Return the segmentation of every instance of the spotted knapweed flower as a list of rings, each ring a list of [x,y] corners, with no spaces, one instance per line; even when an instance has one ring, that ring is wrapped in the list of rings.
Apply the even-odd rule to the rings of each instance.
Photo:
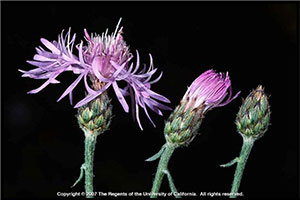
[[[226,75],[222,73],[217,73],[213,70],[208,70],[202,74],[196,79],[193,82],[186,92],[183,98],[172,114],[170,116],[165,126],[165,135],[167,142],[171,143],[175,143],[180,145],[185,144],[189,144],[196,134],[201,124],[204,114],[209,110],[215,107],[225,106],[238,96],[240,92],[239,92],[232,98],[231,82],[227,72]],[[227,97],[226,101],[224,99]]]
[[[111,86],[113,87],[115,93],[126,113],[130,110],[124,96],[130,96],[132,101],[132,111],[136,118],[141,129],[142,129],[141,123],[139,117],[139,106],[144,110],[151,123],[155,126],[148,113],[147,106],[156,113],[162,115],[161,109],[168,110],[171,108],[159,102],[171,103],[167,98],[155,92],[150,89],[152,84],[160,80],[162,73],[154,80],[150,80],[157,69],[153,67],[153,61],[150,53],[150,65],[148,69],[144,66],[143,70],[139,70],[140,66],[139,54],[136,50],[136,64],[134,65],[132,61],[133,56],[130,51],[122,36],[122,31],[123,27],[119,28],[120,20],[115,30],[111,35],[107,35],[107,31],[101,35],[93,34],[89,35],[85,28],[84,32],[87,45],[84,45],[83,41],[76,45],[78,56],[73,53],[73,47],[75,43],[75,39],[76,35],[71,36],[70,29],[64,37],[63,30],[56,41],[51,42],[41,37],[41,43],[49,50],[46,50],[41,47],[36,48],[37,54],[33,57],[33,61],[27,61],[28,63],[38,67],[29,71],[19,70],[23,73],[22,77],[29,77],[35,79],[47,79],[47,81],[38,88],[27,92],[33,94],[39,92],[51,83],[54,84],[60,82],[56,79],[62,72],[70,71],[79,76],[76,79],[64,92],[57,101],[59,101],[69,94],[71,105],[72,103],[72,91],[83,78],[87,94],[84,98],[75,105],[75,108],[81,107],[99,96]],[[119,88],[118,81],[124,81],[127,85],[123,88]],[[89,77],[91,84],[88,83],[87,77]]]
[[[176,197],[180,197],[178,193],[170,173],[168,170],[168,162],[174,150],[181,146],[187,146],[193,139],[195,137],[200,126],[205,113],[212,108],[226,105],[238,96],[240,92],[239,92],[233,97],[231,97],[232,93],[231,88],[231,82],[227,72],[225,76],[223,73],[217,73],[213,70],[208,70],[202,74],[195,80],[193,82],[186,92],[180,103],[169,117],[165,125],[164,134],[166,142],[158,153],[146,160],[147,161],[152,161],[160,157],[160,159],[155,177],[153,183],[151,193],[152,193],[151,197],[155,197],[159,190],[164,176],[166,174],[168,178],[170,189]],[[228,96],[227,99],[223,100]]]

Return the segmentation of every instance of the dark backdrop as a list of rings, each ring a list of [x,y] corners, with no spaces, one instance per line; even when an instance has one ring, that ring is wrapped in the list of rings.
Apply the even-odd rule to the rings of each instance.
[[[162,79],[152,87],[154,91],[164,95],[170,99],[172,109],[176,106],[193,80],[203,72],[211,68],[223,72],[229,71],[232,82],[233,92],[243,91],[238,98],[225,107],[216,108],[207,114],[200,129],[201,134],[186,148],[177,149],[170,161],[169,168],[179,192],[229,192],[235,168],[220,168],[219,166],[238,156],[243,140],[236,131],[234,120],[242,101],[252,89],[262,84],[269,95],[272,113],[271,118],[271,125],[266,135],[256,142],[247,164],[240,189],[246,197],[298,197],[298,140],[298,63],[299,48],[298,15],[298,3],[238,2],[224,3],[188,2],[23,2],[2,2],[1,84],[2,102],[1,152],[2,166],[2,197],[56,197],[57,192],[84,191],[83,182],[71,189],[69,188],[77,178],[84,158],[83,133],[79,128],[75,117],[76,111],[69,103],[67,97],[57,104],[56,100],[75,78],[70,72],[58,77],[62,84],[50,85],[40,93],[33,95],[26,95],[27,91],[38,87],[44,82],[22,77],[18,69],[28,70],[33,68],[24,61],[32,59],[35,47],[41,45],[39,39],[43,37],[55,41],[62,30],[72,27],[72,32],[77,34],[77,44],[83,39],[83,29],[87,28],[89,32],[103,33],[107,28],[112,32],[121,16],[125,40],[133,53],[138,48],[142,63],[150,64],[148,53],[152,54],[155,67],[164,72]],[[141,115],[144,131],[140,130],[129,114],[125,113],[111,90],[114,117],[109,131],[99,137],[95,155],[94,171],[95,175],[94,184],[95,191],[112,192],[150,191],[158,161],[148,163],[144,160],[156,153],[164,143],[163,129],[170,112],[165,112],[163,117],[150,113],[158,128],[154,128],[143,113]],[[84,87],[82,82],[74,92],[74,101],[77,102],[84,97]],[[169,192],[167,180],[162,183],[161,191]]]

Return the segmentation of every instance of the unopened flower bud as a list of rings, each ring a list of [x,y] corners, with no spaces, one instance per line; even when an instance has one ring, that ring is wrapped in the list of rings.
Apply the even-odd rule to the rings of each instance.
[[[112,106],[110,102],[110,100],[107,94],[107,92],[105,92],[102,94],[97,98],[85,105],[79,108],[78,111],[77,117],[80,128],[84,130],[85,134],[98,135],[106,131],[108,128],[111,122],[112,114]]]
[[[260,138],[267,130],[269,125],[270,117],[270,107],[268,101],[267,95],[264,92],[264,90],[260,84],[256,89],[251,92],[243,102],[243,103],[237,115],[236,122],[237,128],[239,133],[247,137]]]
[[[180,104],[174,111],[166,123],[164,131],[166,140],[169,143],[181,145],[188,145],[193,138],[197,133],[198,128],[200,127],[203,116],[203,108],[199,107],[194,109],[189,109],[185,112],[185,105],[182,101]]]
[[[166,123],[164,132],[167,142],[178,145],[188,145],[192,140],[197,133],[200,126],[205,113],[212,108],[226,105],[238,96],[239,92],[232,98],[231,95],[231,82],[229,78],[228,73],[226,75],[222,73],[217,73],[213,70],[208,70],[202,74],[195,80],[193,82],[189,88],[181,101],[179,106],[173,112]],[[229,90],[229,97],[225,100],[224,100],[227,95]]]

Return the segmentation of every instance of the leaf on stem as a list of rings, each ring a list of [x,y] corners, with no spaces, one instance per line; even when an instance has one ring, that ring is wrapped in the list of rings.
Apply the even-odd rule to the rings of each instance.
[[[163,145],[160,151],[151,157],[145,160],[145,161],[149,162],[153,161],[157,159],[161,156],[164,151],[166,147],[167,146]]]

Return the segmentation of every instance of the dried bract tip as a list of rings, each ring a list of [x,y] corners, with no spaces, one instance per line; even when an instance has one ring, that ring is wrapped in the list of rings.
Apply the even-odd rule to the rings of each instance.
[[[263,87],[260,84],[256,89],[251,92],[243,102],[243,103],[237,115],[236,122],[237,128],[239,133],[246,137],[259,138],[267,131],[269,125],[270,117],[270,107],[268,102],[268,98],[264,91]]]

